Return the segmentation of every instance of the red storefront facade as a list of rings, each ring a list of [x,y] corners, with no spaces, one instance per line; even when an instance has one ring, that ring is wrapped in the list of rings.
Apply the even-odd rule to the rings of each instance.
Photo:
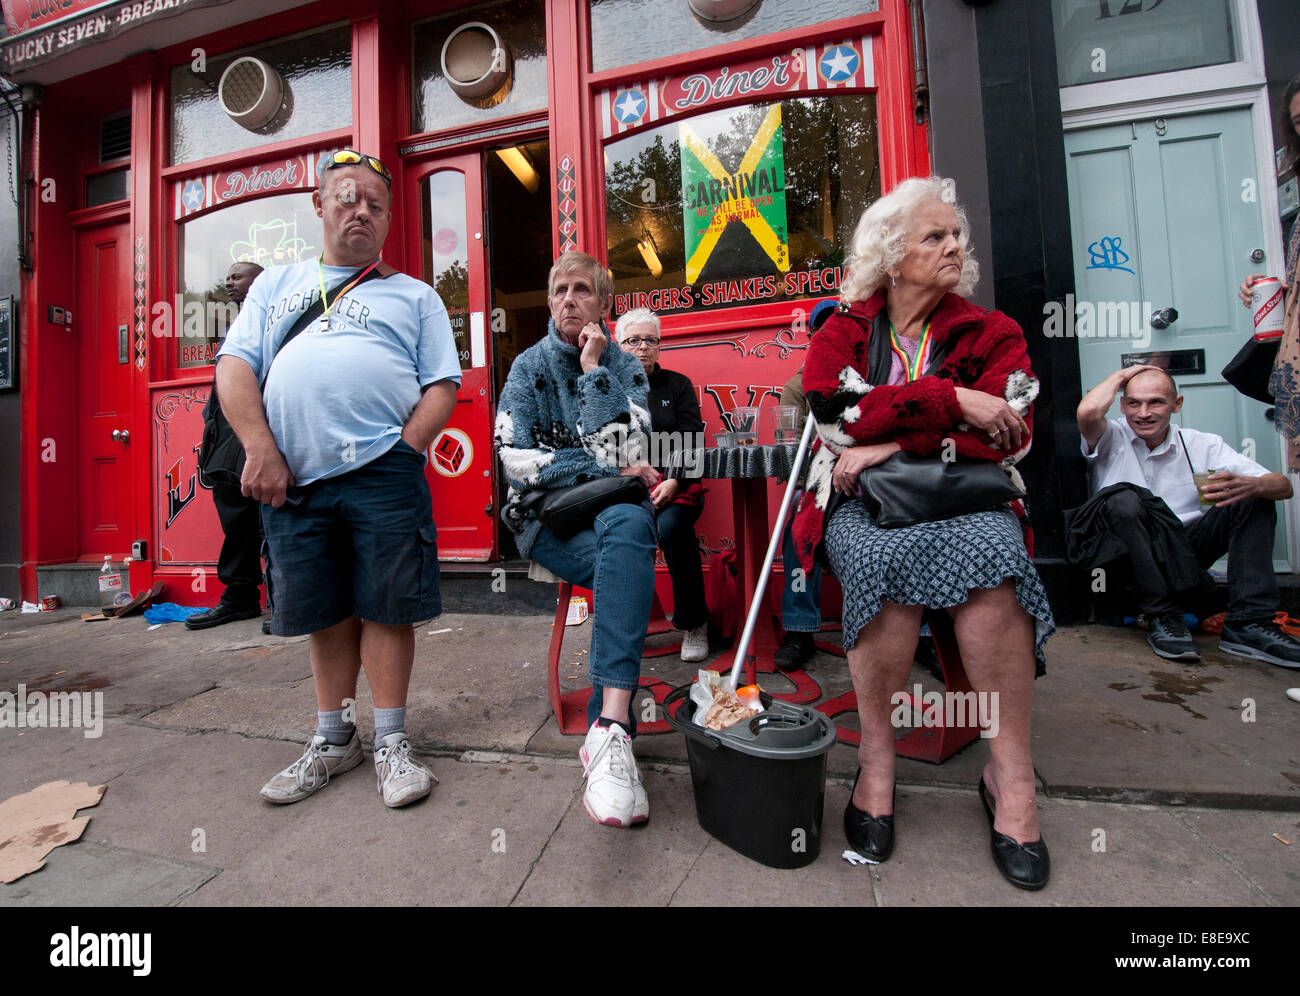
[[[928,172],[927,135],[915,118],[909,5],[902,0],[829,5],[762,0],[725,22],[710,22],[683,0],[510,0],[493,4],[319,2],[293,6],[253,21],[268,5],[83,3],[0,43],[10,77],[45,87],[27,139],[32,270],[22,283],[22,588],[25,599],[38,594],[37,566],[126,556],[142,540],[146,556],[132,568],[132,588],[166,579],[174,601],[211,605],[220,593],[214,567],[221,536],[210,495],[196,479],[196,454],[219,334],[231,314],[219,281],[234,260],[276,265],[319,253],[319,227],[308,200],[321,154],[350,146],[379,155],[394,172],[394,221],[383,256],[389,263],[434,285],[448,306],[461,355],[463,381],[454,418],[431,449],[429,475],[444,560],[491,563],[516,555],[497,515],[504,485],[490,444],[495,401],[513,357],[545,333],[545,269],[557,253],[576,246],[608,261],[616,286],[615,314],[645,305],[663,316],[663,365],[686,373],[698,388],[708,433],[721,430],[721,413],[740,404],[771,405],[807,347],[806,311],[838,287],[844,246],[864,205],[904,177]],[[714,486],[699,533],[711,551],[734,543],[726,483]],[[266,120],[239,125],[240,72],[257,84],[248,111]],[[59,67],[97,56],[114,64],[70,76]],[[165,31],[168,44],[116,61]]]

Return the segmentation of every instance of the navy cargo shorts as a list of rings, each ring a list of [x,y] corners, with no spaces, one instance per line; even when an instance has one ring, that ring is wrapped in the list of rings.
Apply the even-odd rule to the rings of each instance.
[[[283,507],[262,506],[267,562],[267,592],[272,611],[271,631],[280,637],[315,633],[352,617],[393,626],[426,621],[441,613],[438,559],[430,493],[424,471],[425,457],[400,438],[384,455],[347,474],[291,489],[290,498]]]

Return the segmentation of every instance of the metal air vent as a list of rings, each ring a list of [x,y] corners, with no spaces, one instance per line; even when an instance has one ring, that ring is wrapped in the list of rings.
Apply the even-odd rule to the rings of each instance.
[[[115,115],[102,119],[100,126],[99,163],[104,163],[128,157],[130,153],[130,116],[128,112]]]
[[[222,74],[218,87],[219,100],[223,109],[232,120],[249,130],[255,131],[268,125],[279,111],[283,100],[285,88],[283,79],[273,67],[259,59],[246,56],[233,61]]]

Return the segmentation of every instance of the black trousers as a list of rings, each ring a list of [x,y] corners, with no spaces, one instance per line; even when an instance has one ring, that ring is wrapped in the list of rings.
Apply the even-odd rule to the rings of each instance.
[[[672,623],[675,628],[684,631],[693,629],[709,620],[705,595],[700,550],[694,527],[703,512],[702,504],[691,505],[671,503],[657,513],[657,526],[659,545],[668,568],[672,584],[674,605]]]
[[[1274,501],[1262,499],[1247,499],[1229,506],[1208,508],[1201,517],[1183,528],[1175,542],[1186,542],[1185,552],[1194,557],[1203,568],[1211,565],[1226,552],[1228,556],[1228,601],[1226,620],[1229,624],[1272,619],[1277,611],[1280,598],[1272,561],[1276,513]],[[1151,615],[1182,612],[1176,597],[1179,593],[1171,590],[1161,564],[1153,554],[1153,544],[1141,498],[1131,490],[1121,490],[1105,499],[1105,516],[1112,532],[1126,545],[1141,612]]]
[[[261,528],[261,503],[242,494],[239,488],[216,484],[212,490],[213,499],[224,534],[224,538],[218,561],[218,577],[226,589],[221,598],[222,603],[240,608],[261,606],[259,587],[263,579],[261,560],[262,533]]]

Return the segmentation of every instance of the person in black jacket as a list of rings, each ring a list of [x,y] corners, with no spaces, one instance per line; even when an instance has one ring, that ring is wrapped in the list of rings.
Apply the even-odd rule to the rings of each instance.
[[[650,495],[655,508],[659,545],[669,570],[673,591],[673,626],[685,633],[680,656],[684,662],[702,662],[708,655],[708,616],[699,546],[694,527],[702,513],[704,489],[700,482],[663,476]],[[649,382],[648,400],[653,432],[649,457],[662,475],[671,453],[680,446],[691,448],[703,446],[703,424],[698,399],[691,381],[685,375],[659,367],[660,329],[658,317],[647,309],[633,309],[619,318],[614,329],[617,343],[643,363]]]
[[[216,483],[212,489],[213,500],[223,531],[223,543],[218,559],[218,577],[225,587],[216,607],[187,617],[185,627],[194,631],[262,615],[260,587],[263,579],[261,559],[261,503],[243,495],[238,487]],[[225,280],[225,292],[237,308],[241,306],[253,282],[264,269],[255,262],[242,261],[231,264]],[[263,625],[263,633],[269,633],[268,619]]]

